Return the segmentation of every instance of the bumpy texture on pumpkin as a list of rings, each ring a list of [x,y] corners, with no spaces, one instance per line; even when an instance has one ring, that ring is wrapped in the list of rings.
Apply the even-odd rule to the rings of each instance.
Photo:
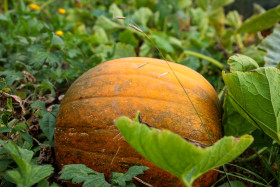
[[[113,60],[101,64],[91,69],[76,80],[67,92],[61,104],[56,123],[55,140],[55,154],[60,170],[65,164],[82,163],[95,170],[106,174],[107,178],[111,172],[126,172],[129,167],[135,165],[144,165],[150,168],[145,174],[138,177],[154,186],[172,186],[171,177],[177,185],[181,182],[170,174],[162,170],[145,159],[130,147],[122,137],[113,122],[116,119],[121,116],[135,117],[137,111],[141,111],[142,120],[155,128],[162,129],[168,129],[184,137],[207,145],[211,145],[211,141],[208,132],[215,143],[221,136],[220,115],[220,107],[216,92],[207,80],[203,78],[200,74],[189,68],[175,63],[169,62],[188,94],[192,101],[193,106],[165,61],[156,59],[148,58],[132,57]],[[194,186],[208,186],[216,180],[217,176],[216,172],[211,171],[195,182]],[[202,118],[204,125],[202,124],[197,111]],[[159,76],[167,72],[167,74]]]

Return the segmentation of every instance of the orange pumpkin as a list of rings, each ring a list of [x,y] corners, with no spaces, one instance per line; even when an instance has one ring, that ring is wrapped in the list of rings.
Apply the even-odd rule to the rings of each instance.
[[[82,163],[96,171],[104,173],[107,179],[111,172],[126,172],[128,168],[134,165],[141,165],[148,166],[150,169],[146,171],[144,175],[138,176],[144,181],[154,186],[173,186],[171,179],[179,186],[183,184],[175,177],[151,163],[136,152],[121,136],[113,121],[121,116],[135,117],[137,111],[141,112],[142,120],[155,128],[162,129],[168,129],[188,139],[207,145],[212,145],[208,133],[210,134],[212,141],[216,141],[222,136],[220,122],[220,107],[216,92],[207,80],[203,78],[200,74],[189,68],[182,65],[170,62],[169,63],[191,99],[191,103],[184,91],[165,61],[158,59],[135,57],[112,60],[101,64],[91,69],[76,80],[67,92],[61,104],[56,123],[55,137],[54,142],[56,159],[60,170],[65,164]],[[210,171],[195,182],[193,186],[210,186],[217,178],[217,172]],[[201,120],[202,119],[205,126],[202,125]],[[201,117],[200,119],[197,112]]]

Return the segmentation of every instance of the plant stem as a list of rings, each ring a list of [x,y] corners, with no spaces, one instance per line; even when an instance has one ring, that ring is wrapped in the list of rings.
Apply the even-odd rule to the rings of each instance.
[[[4,0],[4,12],[6,13],[8,10],[8,0]]]
[[[244,48],[244,47],[240,34],[236,34],[236,39],[239,46],[241,50],[241,52]]]
[[[218,97],[221,102],[221,100],[227,88],[225,85],[222,90],[219,92]]]
[[[198,57],[199,58],[203,59],[210,62],[211,63],[219,68],[219,69],[224,70],[224,65],[220,62],[212,58],[196,52],[192,51],[185,50],[184,53],[184,54]]]
[[[259,155],[265,151],[268,147],[263,147],[263,148],[259,150],[259,151],[247,158],[238,158],[237,160],[240,162],[246,162],[250,161],[254,159]]]
[[[192,187],[192,184],[189,183],[184,179],[182,180],[185,186],[186,187]]]

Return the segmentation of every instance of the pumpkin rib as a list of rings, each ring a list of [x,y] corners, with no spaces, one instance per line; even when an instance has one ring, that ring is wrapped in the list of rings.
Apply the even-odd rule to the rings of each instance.
[[[158,81],[173,83],[173,81],[177,82],[178,85],[176,85],[182,89],[181,85],[179,83],[174,75],[170,73],[173,77],[168,77],[167,75],[164,77],[157,77],[160,75],[166,72],[158,73],[159,74],[154,76],[150,76],[148,75],[153,75],[152,73],[142,74],[138,74],[140,73],[136,71],[135,72],[117,73],[107,73],[99,74],[95,76],[87,75],[89,76],[81,76],[79,80],[80,83],[83,83],[85,80],[97,78],[101,76],[112,76],[125,75],[129,76],[133,75],[145,77],[149,77],[150,78],[160,80]],[[215,95],[215,91],[211,84],[207,82],[205,81],[207,80],[200,81],[191,77],[187,77],[184,73],[180,72],[175,72],[175,73],[179,78],[180,81],[184,84],[180,79],[183,77],[183,78],[188,80],[184,80],[184,82],[193,81],[198,82],[201,87],[207,85],[208,88],[213,90],[212,91],[211,94]],[[172,80],[169,80],[165,77],[167,77]],[[92,72],[93,75],[96,72]],[[139,72],[141,73],[143,73],[144,72]],[[204,79],[202,76],[201,77]],[[125,70],[124,68],[123,70]]]
[[[71,100],[64,104],[68,105],[66,104],[71,104],[73,102],[79,102],[83,100],[99,99],[102,98],[115,98],[119,97],[128,98],[132,98],[147,99],[159,101],[163,101],[173,103],[175,103],[179,105],[185,105],[186,103],[185,104],[180,102],[175,102],[170,100],[170,101],[157,98],[153,98],[136,96],[129,96],[121,95],[123,96],[116,95],[113,95],[109,96],[96,96],[88,98],[84,98],[73,100]],[[188,98],[187,97],[186,100],[188,104],[189,102]],[[197,95],[195,92],[194,95]]]
[[[103,101],[100,103],[98,99],[96,103],[95,100],[88,100],[84,99],[69,103],[65,103],[61,106],[60,113],[61,113],[58,117],[56,126],[62,125],[66,125],[63,121],[67,121],[67,125],[70,129],[74,127],[70,126],[69,121],[73,116],[74,115],[67,117],[64,115],[67,114],[69,110],[70,111],[75,109],[76,110],[81,110],[84,112],[79,113],[75,112],[75,118],[79,117],[79,116],[83,117],[85,115],[97,115],[96,111],[90,114],[89,114],[84,111],[82,109],[86,107],[86,106],[94,106],[95,110],[100,110],[100,112],[106,108],[100,108],[99,106],[104,104],[101,103],[108,103],[117,102],[117,105],[121,106],[125,104],[128,100],[133,103],[137,101],[137,97],[126,98],[124,97],[119,97],[119,99],[114,101],[114,98],[110,97],[103,97]],[[185,112],[186,116],[190,115],[192,110],[192,114],[197,114],[196,113],[192,106],[190,105],[179,103],[179,105],[177,104],[176,103],[174,108],[174,102],[168,102],[164,101],[160,102],[156,100],[143,98],[143,100],[139,103],[150,103],[146,106],[148,107],[152,107],[156,102],[158,106],[168,106],[164,103],[169,103],[169,106],[167,108],[171,109],[172,106],[172,111],[174,111],[178,110],[182,112]],[[215,108],[211,107],[211,103],[205,103],[205,107],[207,105],[212,112],[214,116],[219,116],[219,111],[216,111]],[[205,118],[203,121],[206,126],[211,126],[207,120],[213,121],[213,124],[217,119],[215,118]],[[148,109],[145,109],[145,105],[141,105],[139,109],[141,113],[142,112]],[[204,116],[205,109],[204,109],[200,111],[200,116]],[[108,110],[117,114],[116,111],[117,108],[113,109]],[[77,119],[71,122],[75,125],[77,123]],[[158,111],[164,111],[166,107],[162,108]],[[194,118],[198,119],[198,115],[195,115]],[[60,116],[65,116],[63,119],[60,119]],[[92,110],[91,107],[90,107],[86,109],[88,110]],[[113,126],[113,120],[109,123],[112,123]],[[101,115],[108,115],[105,113]],[[87,123],[86,125],[92,126]],[[201,124],[200,120],[198,124]],[[97,125],[95,124],[91,124],[95,126]],[[136,113],[137,110],[133,111]],[[183,114],[179,114],[177,115],[181,115]],[[114,117],[117,118],[118,116]],[[197,108],[199,107],[198,105]],[[123,110],[122,108],[121,111]],[[82,127],[84,126],[79,126]]]
[[[155,59],[143,57],[140,57],[138,61],[135,61],[135,59],[129,57],[127,58],[122,58],[108,61],[103,63],[104,64],[119,63],[117,64],[124,63],[129,63],[131,64],[132,62],[136,64],[137,63],[140,65],[144,63],[149,63],[139,69],[134,69],[136,70],[140,70],[147,67],[152,66],[150,65],[157,67],[155,68],[161,67],[165,69],[167,69],[171,71],[165,60],[159,59]],[[202,75],[190,68],[181,64],[177,63],[172,63],[168,62],[169,64],[172,68],[175,73],[180,73],[185,75],[186,73],[190,73],[199,77],[200,78],[205,79]],[[142,60],[140,59],[148,59],[148,61]],[[135,68],[139,67],[140,66],[136,66]],[[201,79],[196,79],[199,80]],[[101,63],[100,65],[102,65]]]
[[[206,95],[210,97],[210,99],[207,99],[211,101],[210,103],[214,105],[218,108],[220,106],[218,102],[215,101],[218,101],[211,98],[211,92],[209,95],[209,92],[205,92],[202,86],[204,85],[200,85],[195,84],[192,85],[191,84],[189,88],[186,87],[188,86],[184,86],[184,87],[188,92],[189,95],[191,92],[188,90],[194,90],[194,88],[193,85],[194,85],[195,85],[196,90],[202,91]],[[179,85],[175,84],[177,85],[172,85],[175,91],[176,90],[182,90],[182,94],[180,96],[180,92],[179,94],[176,94],[176,96],[181,97],[183,95],[185,95],[185,100],[189,102],[189,100],[183,91],[182,87],[178,84]],[[89,89],[92,88],[87,85],[83,85],[86,83],[85,82],[84,80],[83,82],[81,78],[81,84],[74,84],[70,90],[74,90],[79,87],[86,87],[86,89]],[[66,101],[65,99],[65,102],[71,102],[79,99],[77,98],[72,100],[71,97],[68,97]],[[153,78],[151,79],[156,79],[155,77],[147,76],[142,76],[144,77]],[[198,96],[198,94],[194,92],[191,93]],[[164,82],[168,82],[165,80],[160,80],[160,81]],[[106,74],[106,76],[111,76],[110,74]],[[137,78],[139,78],[138,74],[136,77]],[[127,74],[123,74],[121,75],[125,75]],[[91,80],[94,81],[94,80],[95,79]],[[172,81],[169,82],[172,83]],[[93,85],[92,89],[94,87]],[[116,74],[119,75],[121,74]],[[109,97],[111,96],[106,96]],[[96,78],[95,76],[94,78]],[[86,98],[87,100],[87,97]]]
[[[103,154],[107,151],[101,152],[103,151],[98,151],[92,152],[94,151],[89,151],[85,149],[74,147],[65,146],[65,145],[57,143],[57,146],[67,148],[65,150],[69,149],[79,151],[87,152],[89,154],[101,154],[101,153]],[[134,158],[132,157],[128,157],[130,156],[126,157],[127,158]]]
[[[174,64],[169,62],[175,74],[178,75],[177,73],[182,74],[185,78],[187,73],[188,75],[188,76],[192,77],[192,79],[202,84],[203,84],[207,85],[208,89],[211,89],[212,94],[216,95],[216,93],[214,89],[210,83],[200,74],[192,69],[180,64]],[[143,73],[142,69],[149,67],[149,69],[157,69],[159,64],[163,64],[164,63],[166,65],[160,66],[164,69],[168,69],[166,70],[171,71],[165,60],[147,58],[143,57],[137,57],[140,59],[147,59],[152,62],[148,64],[140,69],[134,69],[127,68],[129,69],[121,69],[124,70],[131,70],[131,71],[135,70],[135,72],[139,72]],[[115,60],[111,60],[103,63],[97,66],[91,70],[90,70],[86,73],[90,76],[92,74],[99,73],[94,71],[94,69],[99,69],[96,67],[99,67],[103,65],[113,64],[114,65],[117,63],[119,66],[122,62],[125,65],[135,63],[143,64],[144,61],[138,60],[136,63],[134,59],[133,59],[129,57],[127,58],[123,58]],[[166,72],[166,71],[159,73],[159,75]],[[79,79],[80,79],[84,78],[83,77],[82,75]],[[148,66],[154,66],[154,68],[150,67]],[[174,74],[172,73],[170,72],[170,74]]]
[[[80,79],[80,84],[78,83],[74,84],[74,87],[78,87],[84,84],[85,80],[88,80],[90,78],[92,80],[96,79],[94,78],[99,78],[103,76],[129,76],[134,75],[138,78],[141,77],[145,77],[157,80],[161,82],[167,83],[166,82],[172,83],[175,81],[173,80],[168,80],[168,78],[171,79],[170,77],[163,79],[161,76],[160,78],[146,75],[133,73],[125,74],[124,73],[120,74],[113,74],[109,73],[111,74],[101,74],[97,76],[87,77]],[[192,79],[184,77],[184,79],[188,79],[183,81],[187,82],[190,81],[194,81],[198,82],[195,79]],[[176,82],[176,85],[171,85],[174,86],[176,88],[182,89],[183,92],[183,90],[181,86],[178,81],[178,85]],[[205,85],[202,85],[202,84],[203,83],[197,82],[201,84],[199,84],[198,84],[201,89],[204,90],[201,88]],[[185,86],[184,87],[185,89],[189,89]],[[183,82],[182,84],[184,84]]]
[[[164,81],[163,77],[158,77],[154,76],[154,77],[152,76],[134,73],[129,73],[123,74],[125,73],[111,74],[113,73],[108,74],[104,73],[106,74],[101,74],[96,76],[86,77],[82,79],[79,80],[84,81],[83,79],[87,80],[88,78],[95,79],[93,78],[98,78],[104,76],[114,76],[118,75],[122,76],[124,75],[125,77],[125,75],[129,76],[134,75],[138,77],[147,77],[153,79],[155,79],[159,81],[167,83],[165,82],[167,81],[171,83],[173,83],[173,79],[172,81],[168,80],[165,79]],[[192,79],[186,78],[190,81],[194,80],[195,82],[195,79]],[[178,82],[178,86],[176,86],[182,88]],[[170,77],[167,78],[171,79]],[[77,85],[79,85],[78,82]],[[83,83],[82,81],[81,83]]]

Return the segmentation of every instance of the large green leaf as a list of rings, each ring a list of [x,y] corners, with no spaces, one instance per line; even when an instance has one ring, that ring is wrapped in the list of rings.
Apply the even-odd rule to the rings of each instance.
[[[242,135],[247,134],[250,132],[251,132],[257,128],[255,126],[250,124],[245,118],[241,116],[237,110],[233,107],[232,102],[234,102],[231,98],[226,96],[223,107],[224,109],[223,120],[223,124],[226,137],[227,136],[238,136],[238,137]]]
[[[260,15],[254,16],[253,17],[248,19],[237,31],[239,33],[245,32],[248,33],[255,33],[269,28],[276,24],[276,23],[280,21],[280,6],[277,6],[277,7],[266,12]]]
[[[210,147],[204,148],[197,147],[191,143],[190,143],[178,135],[166,130],[161,131],[157,129],[147,127],[146,125],[140,123],[136,120],[133,121],[126,117],[121,117],[114,122],[129,144],[147,159],[163,169],[173,174],[182,180],[186,186],[191,186],[194,180],[209,170],[217,167],[232,160],[240,154],[252,143],[253,139],[250,135],[244,135],[239,139],[232,137],[225,137]]]
[[[279,64],[280,60],[280,45],[279,47],[280,39],[280,26],[279,26],[274,29],[273,33],[263,40],[260,46],[260,48],[265,50],[267,53],[267,54],[264,58],[265,62],[265,66],[268,66],[275,67]]]
[[[259,68],[259,66],[255,60],[247,56],[241,54],[237,54],[232,56],[231,56],[228,61],[228,63],[230,66],[231,73],[232,72],[239,71],[243,72],[253,70]]]
[[[232,104],[237,111],[247,120],[256,127],[262,130],[269,136],[279,143],[280,143],[280,135],[279,131],[280,115],[280,70],[275,68],[260,68],[250,72],[243,72],[223,73],[223,78],[228,89],[227,95],[232,99]]]

